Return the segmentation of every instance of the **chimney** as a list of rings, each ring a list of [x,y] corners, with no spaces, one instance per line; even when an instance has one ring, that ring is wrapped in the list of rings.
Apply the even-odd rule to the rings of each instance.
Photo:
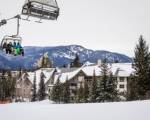
[[[97,65],[100,67],[102,63],[102,60],[100,59],[97,60]]]

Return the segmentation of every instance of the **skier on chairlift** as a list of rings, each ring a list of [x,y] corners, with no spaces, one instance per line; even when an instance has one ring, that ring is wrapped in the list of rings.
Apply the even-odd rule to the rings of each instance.
[[[6,54],[12,54],[12,44],[13,43],[9,42],[6,47]]]
[[[3,47],[2,45],[2,49],[6,51],[7,43],[8,42],[4,42]]]

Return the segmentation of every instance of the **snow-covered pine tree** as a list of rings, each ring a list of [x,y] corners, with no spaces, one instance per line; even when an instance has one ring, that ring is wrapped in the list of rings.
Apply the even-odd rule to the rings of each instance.
[[[135,48],[135,49],[134,53],[135,51],[134,62],[133,67],[135,70],[136,82],[137,84],[136,89],[137,87],[136,91],[138,95],[138,98],[141,99],[145,99],[146,93],[147,95],[150,91],[150,55],[149,48],[146,42],[143,38],[144,37],[140,36],[138,43]]]
[[[98,96],[97,101],[99,102],[103,102],[108,101],[109,92],[108,94],[107,89],[107,82],[109,78],[108,74],[109,70],[107,61],[106,60],[105,58],[102,62],[101,67],[101,73],[102,75],[100,80],[99,81],[98,87],[97,91],[99,95]]]
[[[94,103],[97,101],[98,93],[97,95],[97,90],[98,86],[96,77],[95,73],[95,69],[93,72],[93,78],[91,82],[91,84],[89,90],[89,102]]]
[[[114,77],[112,73],[110,73],[109,77],[106,83],[106,87],[107,97],[106,101],[115,102],[113,101],[118,101],[119,99],[117,87],[117,79]]]
[[[37,100],[37,94],[36,81],[36,71],[34,74],[33,87],[32,100],[31,101],[33,102]]]
[[[45,99],[46,95],[45,88],[45,79],[44,81],[45,77],[45,76],[43,72],[41,72],[40,77],[40,81],[39,85],[38,96],[40,101]]]

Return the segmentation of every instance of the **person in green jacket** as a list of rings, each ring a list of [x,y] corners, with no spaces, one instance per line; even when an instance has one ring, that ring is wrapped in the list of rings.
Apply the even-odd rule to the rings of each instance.
[[[18,44],[14,43],[14,55],[17,56],[21,54],[21,50],[20,52],[21,46],[19,42],[17,43]]]

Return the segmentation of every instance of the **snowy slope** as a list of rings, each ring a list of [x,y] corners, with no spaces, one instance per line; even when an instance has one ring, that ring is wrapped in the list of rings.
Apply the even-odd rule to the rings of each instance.
[[[149,112],[150,110],[150,100],[146,101],[129,102],[113,103],[99,103],[91,104],[51,104],[51,102],[46,101],[42,102],[30,103],[16,103],[4,105],[0,105],[0,119],[3,120],[150,120]]]

